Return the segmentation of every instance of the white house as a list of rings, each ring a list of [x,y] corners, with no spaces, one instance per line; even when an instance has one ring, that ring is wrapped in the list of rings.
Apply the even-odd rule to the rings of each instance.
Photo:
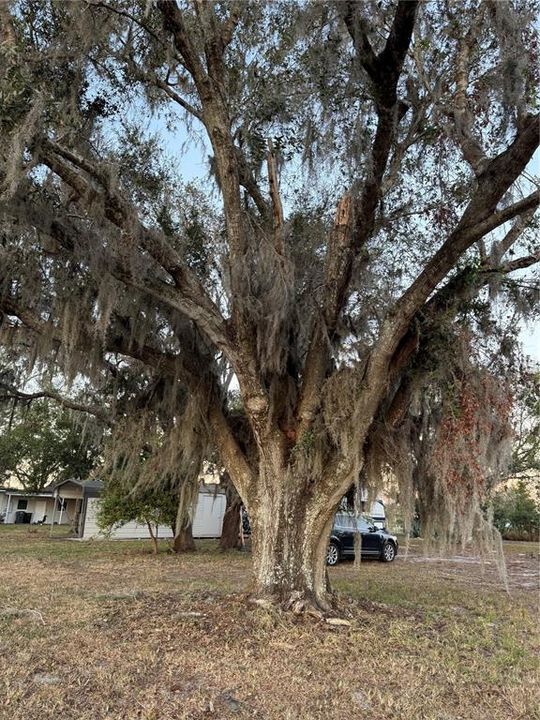
[[[4,523],[32,523],[49,524],[53,522],[53,514],[57,517],[54,521],[57,524],[69,525],[71,521],[70,517],[74,509],[71,503],[70,512],[66,512],[67,504],[63,505],[61,500],[55,498],[53,489],[49,486],[37,493],[29,493],[19,488],[0,488],[0,516]]]

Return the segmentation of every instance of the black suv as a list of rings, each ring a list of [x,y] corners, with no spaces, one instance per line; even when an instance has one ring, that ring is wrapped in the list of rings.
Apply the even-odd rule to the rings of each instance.
[[[361,534],[361,558],[376,558],[384,562],[393,562],[398,550],[398,544],[396,536],[390,534],[384,529],[379,529],[368,519],[364,517],[356,518],[353,514],[343,513],[338,513],[335,517],[327,553],[327,564],[332,566],[337,564],[343,557],[354,557],[354,542],[356,532]]]

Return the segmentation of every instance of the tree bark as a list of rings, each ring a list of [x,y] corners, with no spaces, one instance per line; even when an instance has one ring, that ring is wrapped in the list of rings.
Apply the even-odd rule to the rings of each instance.
[[[176,532],[173,542],[172,548],[175,553],[190,552],[195,551],[196,549],[192,533],[192,524],[188,523],[187,525]]]
[[[195,544],[193,539],[192,530],[192,512],[193,508],[185,506],[185,503],[180,499],[178,506],[176,518],[173,543],[172,548],[175,553],[192,552],[196,550]]]
[[[252,533],[252,546],[256,592],[260,597],[267,598],[292,611],[301,611],[311,608],[323,611],[331,610],[332,602],[326,569],[326,556],[328,541],[335,511],[335,503],[330,504],[327,498],[313,492],[302,478],[295,478],[288,470],[279,477],[272,473],[272,467],[262,467],[258,496],[251,501],[249,508]]]
[[[156,529],[156,533],[154,533],[154,528],[153,530],[152,523],[148,520],[146,520],[146,522],[152,542],[153,546],[153,552],[154,554],[158,554],[158,545],[157,530],[157,526]]]
[[[223,520],[222,532],[219,544],[221,550],[239,549],[241,547],[240,532],[240,520],[241,500],[237,494],[227,505]]]
[[[293,508],[284,503],[278,508],[274,502],[272,511],[267,511],[268,504],[262,504],[252,525],[252,543],[256,589],[258,596],[275,601],[287,609],[301,611],[311,608],[323,611],[331,610],[332,602],[326,569],[326,554],[333,513],[333,511],[325,524],[309,522],[304,506],[298,504]]]

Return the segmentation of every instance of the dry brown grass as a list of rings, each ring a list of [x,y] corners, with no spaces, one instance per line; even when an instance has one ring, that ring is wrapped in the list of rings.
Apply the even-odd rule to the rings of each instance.
[[[45,537],[44,531],[0,526],[0,718],[14,720],[149,720],[251,718],[302,720],[384,717],[388,720],[531,720],[537,717],[539,682],[535,653],[538,647],[537,612],[538,548],[529,544],[507,544],[511,594],[507,595],[490,566],[483,568],[470,557],[465,561],[424,560],[415,552],[389,566],[371,561],[356,569],[351,563],[339,565],[331,575],[351,627],[332,627],[313,618],[296,618],[249,605],[246,600],[250,571],[250,556],[239,553],[220,555],[210,543],[203,543],[198,553],[178,558],[164,551],[155,558],[143,542],[82,543]]]

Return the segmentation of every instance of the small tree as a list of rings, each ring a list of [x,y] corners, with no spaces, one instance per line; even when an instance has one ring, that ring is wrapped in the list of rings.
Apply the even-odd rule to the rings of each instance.
[[[540,504],[531,497],[530,483],[521,478],[515,485],[498,491],[493,498],[493,514],[494,524],[504,537],[511,539],[524,539],[537,540],[540,532]]]
[[[179,424],[173,412],[156,413],[146,403],[144,410],[137,412],[133,409],[131,413],[116,422],[104,450],[104,460],[101,471],[110,486],[121,488],[119,497],[148,498],[150,503],[162,507],[161,498],[173,497],[175,504],[174,517],[166,522],[174,532],[173,550],[177,552],[195,549],[192,536],[192,523],[199,487],[199,476],[207,445],[207,436],[200,428],[196,409],[191,399],[187,398],[183,404],[182,417],[190,421]],[[166,508],[169,502],[164,499]]]
[[[153,488],[139,488],[131,489],[121,482],[111,480],[106,484],[106,488],[101,500],[98,515],[98,525],[103,530],[111,531],[124,525],[128,522],[133,521],[147,525],[155,555],[158,551],[158,533],[160,524],[171,527],[174,532],[178,507],[178,494],[172,491],[167,492]]]

